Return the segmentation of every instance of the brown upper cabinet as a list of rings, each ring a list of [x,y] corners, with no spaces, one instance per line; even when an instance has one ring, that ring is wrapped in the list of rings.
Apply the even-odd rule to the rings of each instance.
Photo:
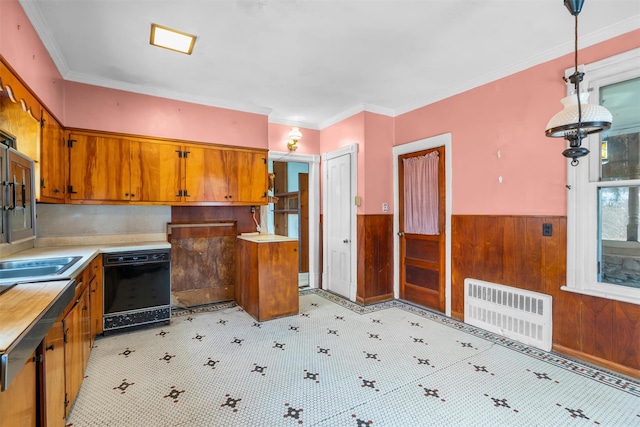
[[[66,175],[68,159],[67,156],[67,145],[63,128],[46,110],[43,111],[40,159],[39,201],[45,202],[64,203],[66,191]]]
[[[213,201],[226,204],[263,205],[267,203],[267,153],[262,151],[188,146],[185,153],[185,161],[186,167],[184,192],[186,192],[185,202],[209,202]]]
[[[70,172],[68,194],[70,203],[127,203],[185,205],[262,205],[267,203],[267,150],[236,148],[119,136],[114,134],[102,134],[79,132],[72,132],[69,136],[69,154]]]
[[[132,193],[130,182],[130,147],[128,141],[116,137],[91,135],[71,133],[68,140],[70,171],[68,194],[71,202],[94,201],[106,201],[119,202],[132,200]]]

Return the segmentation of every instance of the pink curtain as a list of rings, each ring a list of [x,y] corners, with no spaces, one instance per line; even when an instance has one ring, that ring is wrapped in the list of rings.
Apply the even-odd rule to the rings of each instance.
[[[413,234],[434,235],[439,235],[438,218],[438,174],[439,154],[436,150],[423,156],[407,158],[403,159],[404,171],[404,232]]]

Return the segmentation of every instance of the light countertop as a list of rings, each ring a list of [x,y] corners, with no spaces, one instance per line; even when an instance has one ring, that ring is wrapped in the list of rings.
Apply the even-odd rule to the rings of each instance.
[[[240,239],[245,240],[257,243],[268,243],[279,242],[296,241],[299,239],[286,236],[270,234],[250,234],[242,235],[242,234],[237,237]]]
[[[74,256],[81,256],[80,260],[74,264],[60,275],[56,275],[38,278],[39,282],[47,278],[54,280],[67,279],[65,278],[73,279],[97,256],[102,253],[110,253],[132,251],[163,249],[168,249],[172,246],[167,241],[154,241],[134,243],[130,242],[124,243],[118,243],[87,245],[40,247],[36,247],[22,251],[13,254],[2,258],[0,261],[31,260],[59,257]],[[27,282],[30,278],[21,278],[19,279],[0,279],[0,283]]]

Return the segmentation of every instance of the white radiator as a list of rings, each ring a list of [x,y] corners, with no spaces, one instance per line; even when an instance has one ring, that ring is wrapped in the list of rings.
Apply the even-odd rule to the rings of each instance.
[[[465,323],[470,324],[546,351],[550,351],[552,344],[552,296],[479,280],[467,278],[464,281],[465,293],[464,316]]]

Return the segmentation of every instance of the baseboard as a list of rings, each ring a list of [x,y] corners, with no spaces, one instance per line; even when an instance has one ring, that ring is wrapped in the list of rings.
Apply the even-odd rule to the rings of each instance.
[[[560,345],[554,344],[551,349],[558,353],[566,355],[576,359],[584,361],[591,364],[596,365],[605,369],[619,373],[636,379],[640,379],[640,370],[632,368],[622,365],[591,355],[566,347]]]
[[[359,296],[356,296],[356,303],[363,305],[368,305],[395,299],[393,293],[389,293],[387,294],[380,295],[373,297],[363,298]]]

